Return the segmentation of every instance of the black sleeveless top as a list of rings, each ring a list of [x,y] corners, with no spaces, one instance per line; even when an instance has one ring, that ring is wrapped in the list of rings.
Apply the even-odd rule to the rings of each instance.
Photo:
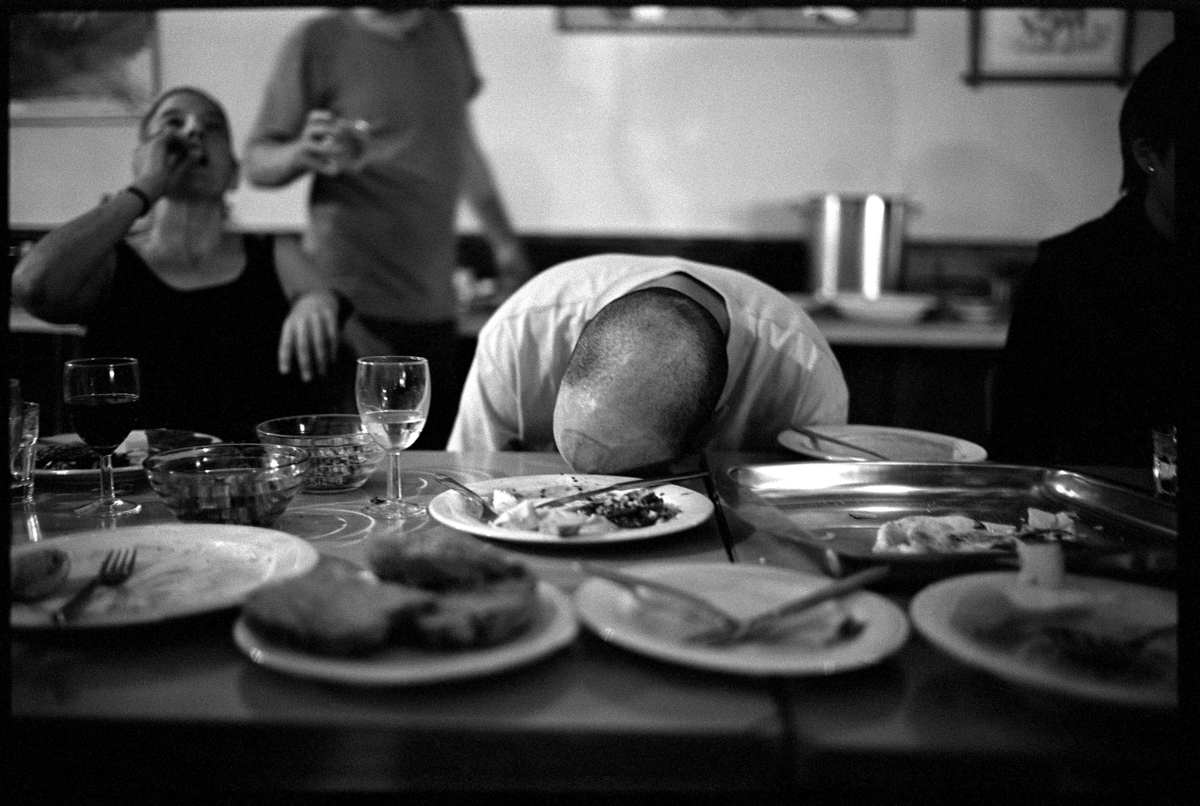
[[[141,428],[181,428],[213,435],[227,441],[258,441],[253,428],[259,422],[276,417],[325,411],[316,386],[302,383],[294,367],[286,377],[279,374],[276,360],[280,330],[290,308],[275,271],[272,237],[246,235],[243,241],[247,261],[240,277],[225,285],[181,292],[160,281],[137,252],[123,241],[117,245],[115,279],[89,323],[84,343],[85,356],[132,356],[139,360],[142,378]]]

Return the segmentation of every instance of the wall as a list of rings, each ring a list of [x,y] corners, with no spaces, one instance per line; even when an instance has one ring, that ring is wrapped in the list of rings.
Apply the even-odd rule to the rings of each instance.
[[[922,207],[909,228],[914,237],[1033,241],[1100,213],[1114,200],[1121,170],[1115,132],[1122,91],[1114,85],[989,85],[974,91],[960,80],[968,60],[968,12],[960,10],[917,10],[913,34],[899,38],[759,35],[617,35],[562,33],[552,7],[464,8],[463,13],[486,86],[473,111],[518,229],[531,233],[633,233],[765,237],[794,234],[800,224],[790,204],[814,191],[872,191],[906,195]],[[237,137],[245,137],[278,45],[294,25],[318,9],[162,12],[163,84],[192,83],[210,90],[227,103]],[[131,128],[14,127],[10,131],[10,220],[14,227],[53,225],[92,206],[102,194],[128,183]],[[302,185],[280,192],[240,188],[234,197],[235,222],[247,228],[297,228],[304,224]],[[1142,12],[1135,63],[1139,65],[1172,37],[1170,13]],[[474,229],[464,213],[463,229]]]

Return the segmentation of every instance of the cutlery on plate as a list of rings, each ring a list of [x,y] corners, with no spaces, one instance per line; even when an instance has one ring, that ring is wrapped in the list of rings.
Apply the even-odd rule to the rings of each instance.
[[[448,475],[434,473],[434,479],[443,485],[460,493],[481,506],[482,513],[479,519],[485,523],[489,523],[497,519],[499,515],[483,497],[460,482]]]
[[[848,442],[822,434],[812,429],[801,426],[793,426],[793,430],[806,436],[813,440],[814,448],[819,441],[823,441],[856,451],[867,455],[882,461],[891,461],[890,458],[873,450]]]
[[[550,500],[536,505],[535,509],[550,508],[585,499],[600,494],[630,489],[648,489],[673,483],[702,478],[710,475],[710,471],[699,471],[685,474],[654,479],[631,480]]]
[[[640,596],[642,591],[649,591],[675,598],[720,621],[725,629],[735,629],[740,622],[734,617],[707,600],[690,592],[662,582],[587,562],[583,562],[578,565],[587,574],[605,579],[627,589],[636,596]]]
[[[76,617],[89,600],[96,589],[101,585],[111,587],[119,586],[129,579],[133,572],[136,559],[136,548],[128,550],[112,550],[104,557],[98,573],[81,588],[65,603],[52,614],[52,621],[59,626],[64,626]]]
[[[837,580],[815,591],[746,620],[737,622],[733,628],[712,630],[692,636],[688,641],[713,646],[719,646],[764,637],[784,620],[832,599],[840,598],[884,577],[890,572],[887,566],[875,566]],[[852,617],[843,620],[839,633],[848,631],[850,622],[859,623]]]

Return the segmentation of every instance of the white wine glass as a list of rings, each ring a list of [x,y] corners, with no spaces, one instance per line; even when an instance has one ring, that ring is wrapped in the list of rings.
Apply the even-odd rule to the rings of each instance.
[[[426,507],[402,500],[400,453],[415,441],[423,429],[430,407],[430,382],[428,362],[425,358],[410,356],[373,356],[358,358],[355,390],[358,410],[369,433],[388,454],[387,499],[374,501],[364,510],[370,515],[388,520],[398,520],[423,514]]]
[[[64,364],[63,394],[65,406],[74,429],[84,443],[99,456],[100,499],[75,510],[79,516],[104,518],[136,513],[142,506],[116,498],[113,479],[112,454],[128,436],[138,421],[140,392],[140,368],[137,359],[126,357],[71,359]]]

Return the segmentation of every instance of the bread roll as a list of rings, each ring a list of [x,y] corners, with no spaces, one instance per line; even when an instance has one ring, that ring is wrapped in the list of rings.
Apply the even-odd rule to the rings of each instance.
[[[414,633],[416,616],[434,610],[434,597],[429,593],[405,586],[381,583],[341,564],[322,562],[309,573],[258,588],[250,593],[243,604],[243,614],[250,626],[269,639],[315,654],[342,656],[360,656],[379,651],[394,642],[402,642]]]
[[[428,532],[374,542],[369,553],[369,561],[373,571],[383,580],[416,587],[434,593],[435,608],[415,618],[416,631],[423,643],[438,647],[466,647],[492,645],[505,640],[525,629],[536,617],[538,605],[536,579],[524,565],[497,549],[473,538],[449,532]]]

